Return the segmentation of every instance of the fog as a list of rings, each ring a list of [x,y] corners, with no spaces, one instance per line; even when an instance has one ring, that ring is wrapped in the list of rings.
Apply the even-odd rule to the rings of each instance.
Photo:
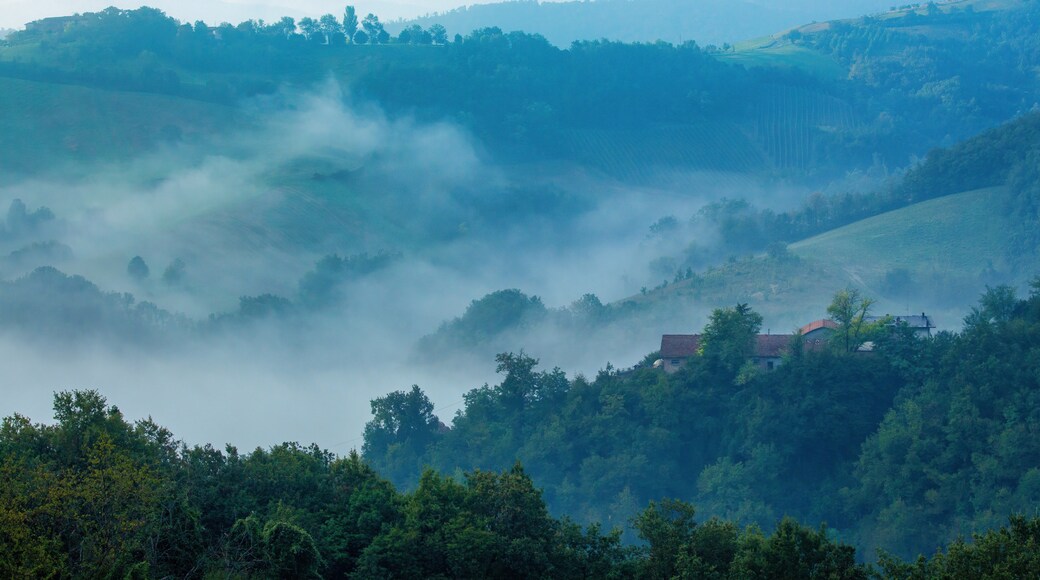
[[[579,170],[500,166],[466,130],[448,124],[389,118],[376,104],[356,102],[345,89],[331,82],[312,93],[285,92],[249,103],[250,126],[206,143],[176,143],[134,159],[79,168],[77,178],[25,180],[0,189],[0,205],[21,198],[30,210],[46,205],[57,217],[36,230],[0,242],[4,255],[38,242],[57,242],[71,249],[70,256],[5,263],[3,277],[11,281],[44,264],[87,278],[105,292],[124,292],[195,321],[204,330],[168,332],[160,342],[92,334],[89,328],[66,333],[29,327],[0,337],[3,416],[19,413],[48,421],[53,391],[96,387],[131,418],[152,417],[190,444],[230,443],[245,449],[288,441],[314,442],[340,453],[359,446],[371,399],[418,383],[431,397],[442,420],[448,424],[466,391],[497,380],[492,351],[445,364],[415,351],[417,340],[464,311],[471,301],[499,289],[518,288],[557,309],[590,292],[609,302],[635,294],[649,281],[648,263],[677,244],[648,238],[648,226],[667,214],[688,217],[706,202],[722,196],[752,196],[787,203],[806,192],[793,188],[784,192],[739,176],[688,174],[683,189],[625,184]],[[662,327],[651,319],[581,337],[548,324],[500,337],[495,345],[541,358],[543,366],[591,376],[608,363],[627,368],[657,347]],[[298,283],[323,255],[393,252],[400,257],[375,272],[340,283],[338,301],[316,309],[299,304]],[[293,316],[260,318],[205,331],[208,315],[236,312],[239,297],[270,293],[285,297],[300,307]],[[524,209],[503,215],[495,199],[505,199],[519,188],[551,188],[570,201],[556,210]],[[41,295],[33,308],[50,309],[55,299],[74,311],[78,297]],[[151,270],[145,280],[128,276],[128,260],[141,255]],[[163,269],[175,259],[184,261],[183,280],[163,281]],[[85,322],[66,320],[70,329]]]
[[[545,367],[591,376],[608,364],[627,369],[658,348],[661,333],[698,332],[712,307],[729,306],[747,297],[727,295],[722,302],[675,300],[593,328],[567,323],[567,316],[550,316],[536,324],[508,329],[474,346],[426,352],[418,341],[465,312],[471,302],[495,291],[514,288],[539,298],[554,313],[590,292],[605,304],[625,300],[662,281],[654,260],[682,254],[688,246],[711,247],[718,233],[689,219],[707,203],[724,198],[748,200],[760,207],[786,209],[806,198],[808,188],[743,175],[665,172],[640,184],[621,182],[586,168],[503,165],[485,151],[478,139],[459,126],[390,117],[375,103],[357,101],[346,88],[331,81],[310,92],[283,91],[245,104],[248,120],[240,130],[202,142],[175,142],[119,163],[98,163],[62,173],[76,177],[28,179],[0,188],[0,209],[18,198],[32,211],[45,205],[56,217],[30,230],[10,230],[0,241],[0,258],[48,242],[69,250],[0,260],[0,272],[9,283],[46,264],[92,281],[104,292],[128,293],[185,319],[144,316],[146,326],[109,322],[127,313],[102,309],[79,294],[41,291],[39,297],[22,298],[30,323],[8,324],[0,340],[0,414],[20,413],[47,421],[54,391],[96,387],[131,418],[151,416],[189,444],[233,444],[245,449],[288,441],[315,442],[340,454],[359,446],[371,399],[417,384],[430,396],[442,421],[449,424],[466,391],[496,381],[494,353],[525,350]],[[338,279],[330,303],[311,304],[300,291],[300,281],[329,254],[393,257],[371,271]],[[782,334],[825,314],[827,295],[843,283],[835,280],[819,293],[761,304],[765,329]],[[293,304],[290,314],[246,315],[238,310],[240,296],[281,295]],[[669,236],[654,235],[649,226],[670,215],[683,225]],[[877,307],[891,312],[935,310],[934,305],[882,302]],[[948,306],[936,320],[942,328],[957,328],[963,311]],[[135,278],[127,270],[133,256],[144,258],[151,274]],[[176,280],[164,273],[178,259],[184,264]],[[852,174],[848,180],[866,188],[877,185]]]

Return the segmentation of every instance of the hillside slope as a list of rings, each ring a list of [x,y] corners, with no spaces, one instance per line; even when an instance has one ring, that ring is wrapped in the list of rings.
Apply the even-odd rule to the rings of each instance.
[[[970,303],[987,284],[1024,283],[1040,272],[1040,256],[1029,250],[1011,260],[1012,250],[1028,250],[1017,246],[1018,221],[1006,212],[1013,196],[1007,187],[995,187],[941,197],[875,216],[790,245],[785,255],[746,257],[708,270],[690,279],[670,284],[627,299],[661,313],[672,313],[657,318],[696,321],[708,309],[745,301],[764,315],[771,327],[787,330],[820,316],[835,290],[850,285],[879,300],[878,311],[901,312],[907,309],[940,312],[943,326],[956,324],[962,315],[957,302]],[[669,332],[684,329],[668,327]]]
[[[245,120],[240,111],[231,107],[168,95],[141,93],[0,77],[0,149],[4,174],[51,172],[60,164],[71,161],[91,162],[124,159],[157,146],[206,138],[234,126],[241,128]]]
[[[840,268],[854,278],[874,287],[887,271],[901,269],[921,273],[940,273],[966,278],[978,277],[986,269],[1006,269],[1006,251],[1010,242],[1011,219],[1002,214],[1010,199],[1007,188],[996,187],[950,195],[927,201],[860,221],[791,245],[788,250],[801,258],[814,260]]]

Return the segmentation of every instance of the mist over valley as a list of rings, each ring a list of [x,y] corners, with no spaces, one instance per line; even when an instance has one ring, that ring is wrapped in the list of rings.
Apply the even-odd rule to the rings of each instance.
[[[247,14],[237,24],[185,20],[148,7],[53,15],[0,36],[0,404],[0,553],[0,575],[121,573],[164,576],[539,577],[697,577],[709,568],[727,577],[806,576],[784,562],[817,562],[842,578],[956,572],[962,560],[989,570],[991,552],[1035,567],[1037,480],[1036,416],[1040,232],[1040,4],[1032,0],[968,0],[900,6],[806,2],[786,5],[605,1],[485,4],[405,20],[354,5],[307,17]],[[115,515],[95,521],[87,508],[107,502]],[[95,493],[94,482],[114,481],[119,493]]]

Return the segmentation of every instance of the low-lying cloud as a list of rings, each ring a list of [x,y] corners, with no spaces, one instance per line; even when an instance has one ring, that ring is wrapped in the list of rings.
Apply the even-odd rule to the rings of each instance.
[[[160,348],[98,340],[42,346],[10,333],[1,337],[4,416],[18,411],[38,420],[47,419],[53,390],[96,387],[131,418],[150,415],[190,443],[232,443],[245,448],[290,440],[315,441],[340,453],[358,445],[371,399],[416,383],[428,392],[446,423],[466,391],[496,379],[493,359],[462,366],[430,364],[414,353],[417,340],[464,311],[469,302],[497,289],[516,288],[541,297],[548,307],[562,307],[589,292],[608,302],[636,293],[648,280],[651,260],[709,232],[689,232],[682,241],[648,239],[648,226],[665,215],[687,217],[718,196],[775,198],[775,191],[748,178],[707,174],[686,176],[687,189],[637,187],[563,168],[503,167],[484,157],[476,140],[456,125],[390,117],[375,105],[355,102],[341,87],[331,82],[315,92],[284,92],[247,105],[253,126],[199,145],[180,144],[118,163],[91,166],[73,183],[39,177],[0,189],[0,203],[20,197],[29,207],[50,206],[62,227],[38,233],[70,248],[72,253],[52,264],[67,273],[82,275],[106,291],[128,292],[205,325],[208,314],[235,311],[240,296],[274,293],[298,304],[297,282],[325,254],[401,252],[400,260],[343,286],[341,302],[314,311],[302,307],[292,316],[249,321],[214,332],[197,332]],[[551,324],[509,337],[504,343],[569,372],[591,374],[608,363],[628,367],[654,348],[661,329],[650,323],[576,340]],[[140,255],[151,269],[148,278],[128,276],[127,263]],[[163,271],[180,258],[184,274],[174,282],[163,279]],[[29,237],[3,242],[4,254],[41,240]],[[9,280],[40,264],[26,263],[4,274]],[[507,203],[510,195],[532,195],[533,205]]]

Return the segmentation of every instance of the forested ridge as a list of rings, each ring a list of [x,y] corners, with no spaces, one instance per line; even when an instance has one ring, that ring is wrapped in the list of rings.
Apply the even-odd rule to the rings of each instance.
[[[881,547],[905,557],[931,552],[934,546],[1000,524],[1010,513],[1032,513],[1040,498],[1036,490],[1038,410],[1034,359],[1040,355],[1040,285],[1035,283],[1029,298],[1019,300],[1009,286],[988,289],[960,331],[922,339],[906,329],[878,329],[871,354],[833,349],[803,353],[800,343],[792,344],[783,366],[767,374],[745,366],[748,333],[759,330],[762,318],[746,307],[717,310],[703,333],[719,337],[673,376],[650,367],[654,354],[631,370],[606,369],[593,378],[567,378],[561,369],[537,370],[537,361],[524,353],[498,356],[502,383],[472,390],[446,430],[419,386],[375,400],[363,447],[364,458],[398,486],[412,487],[425,464],[447,474],[476,468],[499,470],[519,459],[543,490],[551,510],[583,521],[616,522],[632,516],[649,500],[670,496],[693,502],[703,514],[769,526],[786,513],[808,522],[826,521],[841,537],[864,549],[865,558]]]
[[[538,35],[488,26],[450,39],[438,25],[410,26],[391,38],[376,15],[359,16],[350,6],[347,14],[271,22],[247,21],[234,25],[179,22],[154,9],[109,10],[70,17],[56,24],[38,23],[7,37],[0,48],[0,76],[166,94],[233,105],[250,96],[270,94],[287,85],[303,88],[333,76],[396,115],[413,114],[426,119],[449,119],[471,129],[498,154],[530,158],[578,158],[589,154],[588,145],[604,129],[612,147],[689,138],[699,155],[685,160],[668,143],[658,144],[657,159],[729,171],[741,156],[752,170],[828,177],[877,164],[899,169],[931,147],[958,141],[1024,112],[1040,101],[1040,91],[1031,72],[1037,61],[1035,2],[1022,0],[995,10],[976,11],[956,6],[934,11],[911,11],[903,18],[870,18],[832,23],[820,30],[800,29],[776,41],[815,53],[817,59],[837,59],[848,78],[830,78],[800,64],[797,57],[766,62],[761,66],[730,64],[725,51],[688,42],[679,44],[582,41],[560,50]],[[615,160],[592,157],[588,161],[606,171],[617,170]],[[662,126],[699,129],[700,134],[661,130]],[[775,100],[778,94],[791,95],[791,111]],[[775,138],[798,151],[773,151]]]

